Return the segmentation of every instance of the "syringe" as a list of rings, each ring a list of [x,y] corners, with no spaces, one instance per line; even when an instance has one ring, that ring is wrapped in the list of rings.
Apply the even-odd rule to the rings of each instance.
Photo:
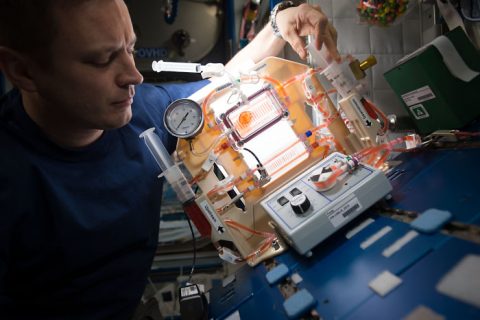
[[[157,72],[176,72],[197,73],[201,73],[202,77],[205,78],[215,76],[222,76],[225,72],[225,68],[223,64],[219,63],[210,63],[203,65],[199,63],[179,62],[166,62],[162,60],[157,61],[152,61],[152,69]]]
[[[182,204],[184,211],[192,220],[200,233],[204,236],[209,236],[211,233],[211,227],[209,223],[198,206],[195,201],[195,194],[185,176],[179,167],[173,162],[172,158],[166,149],[164,145],[156,133],[154,133],[155,128],[150,128],[140,134],[140,138],[143,138],[145,143],[159,166],[162,172],[159,176],[160,177],[164,176],[173,189],[176,193],[179,200]]]
[[[194,199],[195,195],[183,173],[178,166],[174,164],[173,160],[160,139],[157,134],[154,133],[155,128],[150,128],[140,134],[140,138],[143,138],[145,143],[159,166],[162,172],[159,176],[164,176],[176,193],[179,200],[184,203]]]

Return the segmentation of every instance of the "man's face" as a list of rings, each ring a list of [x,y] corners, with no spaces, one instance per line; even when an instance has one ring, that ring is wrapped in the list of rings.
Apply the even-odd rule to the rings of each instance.
[[[92,0],[67,9],[56,9],[54,13],[58,26],[58,33],[53,42],[52,47],[51,65],[43,67],[39,66],[39,71],[34,73],[34,79],[38,89],[38,93],[45,102],[41,112],[52,120],[61,121],[66,125],[76,129],[107,129],[120,127],[128,123],[132,115],[131,105],[134,93],[134,86],[142,82],[143,78],[135,67],[133,56],[134,45],[136,40],[128,11],[123,0]]]

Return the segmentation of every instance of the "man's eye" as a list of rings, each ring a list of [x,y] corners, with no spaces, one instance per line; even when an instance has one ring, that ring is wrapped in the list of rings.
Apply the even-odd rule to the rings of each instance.
[[[105,59],[106,58],[100,59],[96,59],[92,61],[91,60],[91,64],[97,67],[105,67],[109,65],[114,59],[114,55],[111,55],[111,56]]]
[[[99,62],[95,61],[96,62],[91,62],[91,64],[97,67],[104,67],[109,65],[110,63],[110,61],[103,62]]]

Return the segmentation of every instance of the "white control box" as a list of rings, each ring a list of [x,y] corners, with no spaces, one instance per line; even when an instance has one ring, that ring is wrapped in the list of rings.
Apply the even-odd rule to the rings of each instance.
[[[340,153],[335,152],[270,195],[261,201],[261,205],[275,222],[285,240],[301,254],[307,253],[314,247],[389,193],[392,189],[391,184],[382,171],[361,163],[353,172],[346,172],[338,177],[336,184],[330,190],[318,192],[311,178],[318,174],[324,169],[345,161],[348,157]]]

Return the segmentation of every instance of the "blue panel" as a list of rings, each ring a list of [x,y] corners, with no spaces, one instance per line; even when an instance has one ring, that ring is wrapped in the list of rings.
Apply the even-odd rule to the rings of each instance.
[[[440,279],[458,263],[466,254],[480,254],[480,246],[475,244],[452,238],[447,243],[437,250],[427,256],[418,263],[404,273],[400,275],[403,283],[385,297],[373,296],[365,303],[347,317],[349,319],[369,319],[374,315],[379,319],[400,319],[405,317],[414,309],[420,305],[426,306],[447,319],[480,319],[480,310],[472,306],[456,300],[437,292],[435,288]]]
[[[304,280],[299,286],[306,288],[316,297],[319,303],[317,309],[320,315],[327,319],[333,319],[345,315],[369,298],[373,293],[367,284],[382,271],[387,270],[396,274],[401,272],[420,259],[443,241],[445,241],[445,237],[438,235],[419,235],[393,256],[386,258],[382,255],[382,251],[411,229],[407,224],[380,217],[361,232],[339,246],[327,255],[322,255],[323,247],[321,246],[314,251],[314,256],[309,260],[304,260],[299,263],[296,270]],[[360,243],[387,225],[392,227],[392,231],[387,234],[365,250],[360,248]]]
[[[287,315],[283,308],[282,304],[284,300],[277,288],[273,287],[272,289],[268,288],[257,293],[250,299],[243,304],[241,306],[238,310],[240,314],[240,319],[248,320],[252,319],[271,320],[282,320],[287,319]]]
[[[480,156],[480,149],[466,149],[451,151],[432,151],[419,154],[400,165],[396,170],[403,170],[404,174],[394,181],[394,190],[392,194],[397,207],[421,212],[431,208],[436,208],[450,211],[454,216],[454,220],[465,222],[470,222],[476,217],[480,215],[480,199],[479,192],[480,170],[478,170],[478,160]]]
[[[373,215],[375,221],[348,241],[345,237],[345,228],[313,250],[313,256],[309,258],[302,256],[291,250],[276,258],[277,262],[285,263],[290,269],[292,273],[297,273],[305,280],[298,284],[299,289],[306,288],[318,302],[315,308],[320,315],[326,319],[332,319],[344,316],[355,309],[375,294],[368,287],[368,283],[383,270],[388,270],[397,274],[402,272],[424,256],[446,241],[447,237],[439,235],[419,235],[401,250],[389,258],[382,257],[382,251],[407,232],[412,230],[409,225],[387,218]],[[241,316],[260,316],[260,309],[249,310],[249,308],[272,308],[272,310],[283,309],[282,305],[284,300],[280,293],[278,286],[270,286],[265,279],[267,271],[262,264],[253,269],[247,266],[240,269],[236,276],[236,281],[224,288],[218,286],[213,288],[211,292],[211,313],[218,319],[222,319],[236,310],[240,310]],[[359,248],[362,242],[385,226],[391,226],[393,230],[365,250]],[[285,313],[280,312],[282,320],[286,317]]]
[[[262,265],[260,265],[256,268],[250,268],[247,264],[235,274],[235,280],[226,286],[224,287],[220,284],[214,284],[214,287],[210,291],[210,314],[215,315],[215,318],[220,319],[227,316],[254,297],[256,298],[258,292],[269,286],[265,278],[266,268]],[[280,293],[277,294],[281,297]]]

